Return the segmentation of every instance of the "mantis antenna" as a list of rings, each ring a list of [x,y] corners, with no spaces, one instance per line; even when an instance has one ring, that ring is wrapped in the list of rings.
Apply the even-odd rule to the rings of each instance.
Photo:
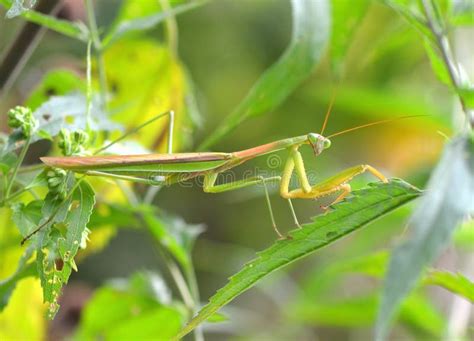
[[[411,115],[409,116],[404,116],[391,119],[387,119],[373,122],[366,124],[354,127],[337,132],[328,136],[327,137],[327,138],[331,138],[335,136],[341,135],[352,131],[371,126],[388,123],[404,119],[420,117],[425,117],[430,115]]]
[[[325,128],[326,128],[329,117],[332,111],[332,108],[335,101],[337,90],[337,88],[336,87],[333,91],[329,105],[325,117],[322,128],[320,134],[321,135],[323,135]]]

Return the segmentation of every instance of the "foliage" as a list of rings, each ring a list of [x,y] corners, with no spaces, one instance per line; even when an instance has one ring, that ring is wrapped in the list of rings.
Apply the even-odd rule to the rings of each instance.
[[[182,317],[180,304],[171,302],[171,295],[161,277],[153,273],[137,273],[127,281],[116,280],[101,288],[96,292],[85,310],[82,324],[76,335],[77,340],[92,339],[99,337],[112,338],[160,338],[164,339],[172,337],[179,329],[182,322]],[[116,328],[109,328],[114,324]]]
[[[422,199],[409,224],[413,226],[413,238],[396,248],[392,256],[387,275],[380,313],[381,319],[381,330],[385,330],[384,322],[389,320],[395,308],[399,305],[401,300],[414,285],[420,274],[427,265],[431,263],[450,242],[455,229],[469,213],[474,212],[474,204],[472,197],[474,190],[474,147],[473,140],[466,136],[462,136],[449,143],[438,165],[434,172],[427,188],[428,193]]]
[[[376,339],[386,339],[389,324],[395,312],[403,299],[413,287],[425,267],[436,259],[442,251],[450,242],[455,230],[467,216],[474,214],[474,201],[472,200],[474,191],[474,149],[472,128],[474,127],[474,115],[465,99],[461,94],[460,101],[466,116],[466,121],[472,131],[458,134],[446,147],[442,157],[432,174],[427,189],[427,194],[423,198],[413,215],[410,222],[414,229],[412,238],[394,250],[387,273],[381,303],[376,330]],[[434,44],[439,50],[439,57],[432,49],[429,42],[425,44],[433,69],[442,82],[446,83],[455,89],[463,87],[465,82],[470,82],[461,75],[461,70],[453,59],[448,40],[443,31],[447,26],[447,21],[443,15],[446,10],[436,2],[426,0],[422,2],[422,7],[425,17],[424,25],[430,34],[425,34],[427,39],[434,37]],[[406,5],[403,10],[407,15],[415,20],[416,13]]]
[[[347,328],[369,338],[375,325],[375,339],[387,339],[393,321],[395,334],[414,338],[471,337],[466,327],[451,336],[450,317],[439,310],[426,286],[438,286],[472,304],[474,285],[469,273],[459,269],[437,269],[433,264],[450,244],[459,257],[473,252],[474,183],[474,87],[450,43],[460,27],[473,26],[474,8],[470,0],[359,0],[302,0],[247,2],[196,0],[122,1],[115,14],[107,3],[84,0],[82,9],[88,17],[74,21],[57,18],[56,13],[42,13],[35,8],[36,1],[0,0],[5,13],[0,29],[10,35],[21,22],[31,22],[49,30],[32,56],[35,40],[15,43],[27,45],[27,52],[13,51],[1,40],[0,46],[18,58],[0,59],[0,67],[11,74],[15,90],[2,93],[0,134],[0,339],[16,338],[43,339],[67,309],[66,284],[80,280],[100,284],[84,305],[72,339],[180,338],[192,331],[200,341],[204,331],[237,334],[242,337],[302,339],[326,326],[342,336]],[[272,237],[256,227],[267,224],[267,216],[253,198],[261,195],[262,189],[202,197],[184,184],[169,189],[76,174],[63,169],[46,167],[36,160],[45,155],[81,156],[102,153],[123,155],[167,152],[168,119],[153,120],[158,114],[173,111],[175,119],[173,147],[175,151],[206,150],[221,144],[224,150],[238,150],[242,145],[318,131],[334,89],[334,78],[338,81],[333,112],[327,130],[338,131],[375,121],[415,115],[429,116],[367,129],[356,135],[357,141],[334,137],[332,154],[314,159],[301,147],[311,182],[350,162],[376,163],[386,173],[400,174],[427,190],[421,191],[400,178],[367,185],[354,178],[352,195],[260,252],[252,261],[240,266],[253,252],[238,245],[260,246]],[[261,162],[248,160],[245,167],[258,175],[281,175],[280,153]],[[58,59],[51,70],[42,58],[64,48],[64,56],[74,55],[72,61]],[[254,308],[262,293],[277,307],[270,315]],[[451,127],[452,96],[461,106],[462,123]],[[280,228],[291,223],[283,215],[283,207],[272,199]],[[314,205],[295,203],[297,213],[314,214]],[[230,281],[214,293],[214,278],[230,275]],[[409,232],[392,248],[389,241],[401,233],[407,219]],[[146,237],[117,246],[127,232]],[[250,296],[251,310],[233,300]],[[152,266],[140,256],[143,251],[154,255]],[[96,260],[113,251],[105,268]],[[211,295],[208,304],[202,304],[200,291]],[[420,196],[413,211],[409,203]],[[445,149],[437,160],[441,144]]]
[[[371,188],[354,192],[352,197],[334,206],[334,211],[330,212],[324,216],[313,218],[313,223],[304,225],[298,230],[292,231],[286,240],[280,240],[272,246],[258,254],[258,258],[246,264],[242,270],[230,278],[229,283],[217,292],[210,300],[209,304],[204,307],[198,314],[176,337],[181,338],[234,298],[252,286],[259,280],[270,273],[331,243],[353,232],[379,217],[416,198],[421,193],[417,189],[402,181],[393,179],[389,184],[372,184]]]

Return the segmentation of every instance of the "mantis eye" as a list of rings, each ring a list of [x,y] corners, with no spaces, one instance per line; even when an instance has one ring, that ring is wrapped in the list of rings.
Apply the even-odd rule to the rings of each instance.
[[[315,144],[317,143],[319,139],[319,135],[314,133],[309,133],[308,135],[308,139],[311,144]]]
[[[323,143],[324,150],[325,149],[326,149],[330,147],[331,145],[331,141],[329,139],[325,139]]]

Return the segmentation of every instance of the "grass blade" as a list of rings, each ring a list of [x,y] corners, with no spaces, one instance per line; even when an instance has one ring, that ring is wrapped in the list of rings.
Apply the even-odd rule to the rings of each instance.
[[[428,285],[436,285],[444,288],[449,291],[467,299],[474,303],[474,282],[472,282],[466,277],[460,273],[454,273],[446,271],[438,270],[431,270],[423,281],[423,284]]]
[[[373,184],[367,188],[353,192],[353,196],[334,206],[334,210],[323,216],[316,217],[312,223],[304,225],[302,229],[295,230],[290,233],[291,239],[278,241],[267,249],[259,253],[257,258],[245,265],[242,270],[230,278],[229,282],[212,297],[209,302],[179,333],[175,338],[181,338],[190,332],[214,313],[233,299],[256,284],[261,279],[272,272],[289,264],[300,258],[307,256],[313,252],[365,226],[369,223],[414,199],[420,195],[420,191],[402,180],[394,179],[387,184],[379,183]]]

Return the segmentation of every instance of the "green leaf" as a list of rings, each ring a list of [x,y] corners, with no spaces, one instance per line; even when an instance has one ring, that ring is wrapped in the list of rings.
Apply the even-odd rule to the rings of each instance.
[[[440,81],[446,85],[452,88],[452,84],[448,69],[447,68],[445,63],[430,42],[425,38],[424,43],[425,49],[429,58],[433,71]]]
[[[291,318],[297,321],[301,321],[312,326],[319,326],[346,327],[350,328],[373,325],[376,316],[378,301],[378,294],[371,293],[371,294],[343,299],[330,300],[322,298],[309,297],[293,311],[291,311]],[[404,325],[423,332],[425,336],[438,337],[442,336],[444,325],[443,315],[439,313],[429,299],[420,294],[414,293],[409,298],[404,304],[400,313],[400,320]]]
[[[47,187],[47,176],[45,168],[41,168],[37,169],[33,168],[32,169],[24,168],[24,171],[20,174],[19,174],[15,180],[17,183],[23,187],[23,190],[29,190],[38,187]]]
[[[161,12],[130,20],[123,20],[111,30],[104,39],[103,43],[105,48],[116,41],[133,32],[142,32],[151,29],[168,18],[191,10],[207,2],[207,0],[195,1],[173,7],[168,11]],[[130,17],[130,14],[125,14],[124,17]],[[138,5],[134,4],[132,5],[136,6]]]
[[[455,245],[468,252],[474,252],[474,218],[461,225],[461,226],[456,232],[454,237]]]
[[[80,23],[74,23],[66,20],[58,19],[52,16],[48,15],[30,9],[26,10],[24,9],[15,11],[9,16],[7,12],[7,17],[11,18],[18,15],[28,21],[32,22],[50,29],[57,32],[65,35],[82,41],[86,43],[89,39],[90,34],[88,28],[84,24]],[[4,7],[9,8],[12,6],[13,2],[12,0],[0,0],[0,2]]]
[[[78,340],[104,338],[109,340],[120,339],[167,339],[174,335],[180,328],[183,318],[180,310],[157,299],[155,295],[148,290],[143,290],[142,286],[132,282],[147,283],[150,274],[136,274],[128,281],[115,281],[108,285],[97,290],[83,311],[80,325],[74,338]],[[150,281],[146,287],[155,287]]]
[[[29,107],[33,110],[35,110],[45,102],[52,96],[63,96],[75,91],[80,91],[85,93],[86,87],[85,80],[75,73],[69,70],[56,69],[46,73],[38,84],[30,94],[28,98],[25,102],[25,106]]]
[[[405,297],[416,284],[425,267],[431,263],[450,242],[455,229],[469,213],[474,212],[474,202],[471,197],[474,192],[474,143],[469,136],[461,136],[454,139],[448,144],[438,165],[432,175],[425,195],[411,218],[410,225],[413,229],[413,236],[394,250],[385,280],[384,290],[381,302],[376,329],[376,338],[382,341],[386,336],[389,328],[390,322],[398,307]]]
[[[37,227],[42,217],[42,213],[41,211],[43,204],[43,200],[35,200],[30,202],[26,205],[23,203],[18,203],[12,206],[13,214],[12,219],[16,225],[20,232],[23,237],[27,236],[31,232]]]
[[[216,312],[208,318],[207,318],[206,322],[213,323],[220,323],[225,322],[229,320],[229,317],[221,313],[218,313]]]
[[[331,282],[336,277],[346,274],[360,274],[379,279],[384,276],[389,260],[389,253],[385,251],[381,251],[353,259],[346,259],[336,263],[333,263],[325,269],[319,269],[308,276],[309,280],[305,283],[304,287],[305,296],[310,296],[314,298],[321,298],[326,295],[324,282],[328,281]],[[435,269],[430,269],[422,279],[420,284],[425,285],[438,285],[454,293],[462,295],[468,299],[473,300],[474,294],[474,284],[462,275]]]
[[[160,1],[139,1],[139,2],[132,0],[123,0],[119,12],[116,16],[114,20],[117,24],[124,21],[134,19],[145,17],[160,11],[161,10]]]
[[[80,130],[78,129],[86,130],[87,124],[86,108],[87,104],[86,97],[81,94],[76,93],[63,96],[52,96],[34,111],[34,116],[39,122],[38,131],[41,131],[41,134],[35,134],[32,139],[32,143],[42,139],[45,133],[51,137],[56,136],[63,127],[71,131]],[[106,113],[99,108],[99,104],[93,100],[91,111],[95,114],[91,117],[90,124],[91,129],[97,131],[101,130],[106,131],[120,130],[122,126],[109,120]],[[19,139],[17,135],[11,134],[6,150],[11,151],[21,146],[24,141]]]
[[[33,8],[36,2],[36,0],[31,0],[29,4],[29,6],[25,7],[24,4],[24,0],[12,0],[11,3],[10,7],[6,14],[6,18],[10,19],[20,15],[25,12]]]
[[[278,269],[312,253],[317,250],[365,226],[376,219],[407,203],[420,195],[420,191],[402,180],[394,179],[387,184],[379,183],[372,184],[367,188],[353,192],[353,196],[334,206],[334,209],[325,215],[316,217],[313,222],[305,225],[300,229],[292,231],[289,239],[277,241],[274,245],[259,253],[257,258],[250,262],[239,272],[230,278],[229,283],[222,288],[211,298],[209,302],[180,332],[176,337],[180,338],[187,334],[234,298],[250,288],[267,275]]]
[[[453,5],[452,8],[452,12],[449,21],[452,25],[459,26],[470,26],[474,25],[474,2],[471,0],[452,0]]]
[[[173,147],[175,151],[179,150],[189,145],[194,124],[186,106],[186,99],[188,92],[186,74],[180,61],[175,58],[168,48],[154,40],[146,38],[121,40],[105,51],[104,55],[108,84],[114,95],[108,104],[111,111],[115,111],[114,120],[131,129],[163,112],[174,110],[175,114],[174,136]],[[160,119],[141,129],[135,137],[142,145],[150,150],[166,151],[165,144],[168,131],[168,119]],[[129,72],[132,68],[135,72]]]
[[[347,0],[338,0],[332,2],[332,18],[333,22],[330,49],[332,67],[336,74],[340,76],[344,72],[343,67],[344,59],[348,49],[352,41],[352,38],[365,14],[369,6],[370,0],[361,0],[357,1]]]
[[[202,225],[190,225],[185,223],[182,219],[178,218],[164,217],[166,218],[158,218],[156,214],[153,210],[146,207],[139,208],[139,210],[147,227],[153,236],[163,247],[167,249],[180,264],[184,269],[189,269],[191,265],[191,253],[192,247],[196,238],[203,230]]]
[[[50,217],[59,207],[60,211],[54,220],[55,224],[46,226],[38,233],[37,264],[43,290],[44,301],[48,304],[48,317],[53,318],[59,308],[57,301],[59,295],[61,291],[62,286],[66,284],[73,269],[77,270],[74,259],[79,247],[82,243],[83,235],[89,220],[95,201],[94,193],[90,185],[83,180],[74,191],[70,200],[65,202],[59,202],[52,199],[52,196],[47,197],[43,209],[43,213],[45,217]],[[66,229],[65,235],[63,235],[62,229]]]
[[[17,161],[17,156],[15,153],[9,152],[3,153],[3,151],[0,151],[0,172],[4,175],[6,175],[9,171],[11,169],[14,167]]]
[[[470,109],[474,109],[474,87],[472,86],[470,87],[466,87],[458,89],[457,90],[458,93],[462,98],[464,102],[466,107]]]
[[[250,118],[259,116],[274,109],[284,101],[312,72],[319,61],[329,38],[330,24],[331,18],[328,0],[292,0],[293,12],[293,29],[291,42],[280,59],[265,72],[254,85],[245,98],[238,106],[224,121],[201,145],[199,149],[206,149],[225,136],[244,121]]]
[[[385,4],[400,14],[409,24],[426,38],[431,41],[435,41],[432,33],[425,23],[424,15],[420,11],[418,4],[416,0],[380,0]]]
[[[322,268],[318,268],[308,275],[303,285],[300,297],[294,303],[288,314],[290,318],[303,321],[312,325],[354,326],[361,325],[373,325],[376,315],[379,301],[377,296],[362,296],[340,299],[340,291],[334,292],[334,286],[339,287],[344,277],[360,274],[378,279],[383,278],[389,258],[388,252],[382,251],[351,259],[345,259]],[[402,324],[432,337],[440,337],[444,329],[444,321],[442,315],[428,299],[417,291],[410,296],[400,309],[399,320]],[[372,292],[373,288],[368,288],[368,293]]]
[[[85,95],[77,93],[63,96],[53,96],[34,111],[34,116],[39,120],[39,130],[43,130],[52,136],[56,136],[63,127],[71,131],[80,130],[78,129],[86,130],[87,124],[86,110],[87,102]],[[119,125],[110,121],[107,117],[107,114],[99,108],[99,104],[93,100],[91,111],[95,114],[91,118],[91,130],[103,130],[110,131],[120,129]]]
[[[442,338],[445,327],[445,318],[433,303],[431,299],[428,298],[424,295],[413,292],[408,296],[406,301],[402,304],[400,312],[400,320],[416,330],[418,330],[428,334],[436,339]]]
[[[308,300],[297,306],[296,310],[292,310],[291,315],[294,320],[310,325],[317,326],[349,327],[364,326],[370,325],[374,321],[376,308],[377,296],[373,294],[369,296],[361,296],[353,298],[334,300],[323,302],[312,297],[307,297]]]
[[[436,285],[444,288],[469,300],[474,303],[474,283],[467,278],[461,273],[453,273],[445,271],[435,270],[431,270],[424,279],[423,284],[428,285]]]

